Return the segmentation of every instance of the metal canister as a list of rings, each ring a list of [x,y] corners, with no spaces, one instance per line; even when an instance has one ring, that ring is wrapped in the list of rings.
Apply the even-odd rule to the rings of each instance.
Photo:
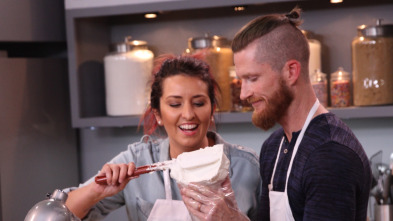
[[[152,73],[154,54],[148,49],[146,41],[135,40],[131,41],[129,37],[126,37],[124,42],[118,43],[111,45],[111,51],[104,59],[105,75],[106,105],[107,115],[112,116],[137,115],[143,114],[149,100],[150,88],[148,82]]]
[[[230,85],[231,81],[229,74],[230,67],[233,66],[233,53],[230,47],[230,42],[227,38],[220,36],[215,35],[211,37],[207,35],[203,37],[188,38],[188,47],[187,52],[191,53],[200,52],[202,49],[204,52],[204,57],[206,61],[210,66],[211,72],[217,82],[219,86],[221,91],[221,95],[218,100],[218,104],[217,111],[230,111],[232,106],[232,102],[231,89]]]
[[[381,25],[381,19],[379,19],[376,25],[372,26],[360,25],[357,30],[359,35],[352,41],[352,55],[353,77],[354,101],[354,105],[359,106],[391,104],[393,104],[393,25]]]

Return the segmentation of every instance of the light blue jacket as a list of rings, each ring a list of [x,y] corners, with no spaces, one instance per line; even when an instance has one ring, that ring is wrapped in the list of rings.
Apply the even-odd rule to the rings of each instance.
[[[256,220],[258,212],[260,197],[261,183],[259,167],[259,160],[254,150],[244,147],[227,143],[217,134],[213,132],[208,132],[208,137],[212,137],[216,142],[216,144],[224,144],[224,151],[231,163],[229,173],[232,187],[234,191],[238,206],[243,213],[248,215],[251,220]],[[163,175],[162,171],[139,176],[141,177],[130,181],[127,185],[124,190],[113,196],[103,199],[92,208],[84,220],[98,220],[102,219],[110,212],[122,206],[126,205],[129,220],[135,221],[147,219],[154,204],[157,199],[165,199],[165,193]],[[163,161],[170,160],[169,153],[169,140],[165,139],[153,140],[149,138],[148,142],[143,142],[143,137],[141,141],[129,145],[127,150],[122,152],[110,161],[110,163],[125,163],[134,162],[137,167]],[[171,178],[171,187],[173,200],[181,200],[181,196],[175,180]],[[92,178],[80,186],[86,185],[94,180],[94,176]],[[65,191],[69,191],[77,187],[74,187]]]

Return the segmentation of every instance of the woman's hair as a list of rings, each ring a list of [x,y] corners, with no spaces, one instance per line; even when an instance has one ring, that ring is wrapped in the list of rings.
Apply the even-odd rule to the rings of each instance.
[[[217,83],[210,72],[210,67],[202,58],[202,53],[197,53],[192,55],[188,55],[176,56],[172,54],[167,54],[157,57],[154,62],[153,75],[151,86],[150,102],[141,120],[144,122],[144,134],[152,135],[156,131],[158,124],[154,115],[154,111],[160,112],[160,99],[163,94],[163,81],[168,77],[179,75],[183,75],[198,78],[204,82],[205,82],[208,88],[208,94],[212,108],[212,115],[217,102],[216,94],[219,94],[219,88]]]

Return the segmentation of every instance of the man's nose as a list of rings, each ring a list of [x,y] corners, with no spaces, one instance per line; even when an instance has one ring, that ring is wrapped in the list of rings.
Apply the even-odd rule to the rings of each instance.
[[[248,86],[243,80],[241,86],[240,98],[241,100],[245,100],[250,97],[251,97],[252,94],[251,91]]]

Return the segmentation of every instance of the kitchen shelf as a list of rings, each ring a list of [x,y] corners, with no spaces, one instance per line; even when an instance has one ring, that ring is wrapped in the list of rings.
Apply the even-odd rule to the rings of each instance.
[[[336,115],[342,119],[351,119],[372,118],[393,117],[393,104],[388,106],[376,106],[358,107],[336,108],[328,108],[328,110]],[[85,127],[89,128],[104,127],[134,127],[139,125],[140,116],[127,116],[117,117],[104,116],[100,117],[90,117],[81,119],[75,127]],[[216,121],[218,124],[235,123],[250,123],[251,121],[252,112],[220,112],[215,114]]]
[[[304,1],[266,0],[188,0],[161,2],[156,2],[132,4],[132,3],[123,6],[119,6],[73,9],[66,10],[66,19],[70,94],[71,106],[72,126],[76,128],[101,127],[119,127],[138,126],[140,116],[114,117],[105,116],[105,93],[103,63],[103,57],[109,53],[108,45],[123,38],[124,34],[139,35],[152,38],[146,40],[152,44],[155,55],[165,52],[177,53],[186,47],[187,38],[177,37],[186,35],[190,37],[199,33],[193,29],[182,30],[185,22],[191,22],[197,29],[202,22],[213,30],[224,27],[229,29],[227,37],[233,35],[232,29],[238,29],[229,18],[242,19],[246,16],[256,16],[263,13],[289,10],[298,4],[304,9],[309,7],[308,12],[315,18],[320,18],[319,10],[327,8],[336,10],[334,6],[330,6],[327,2]],[[393,106],[380,106],[376,107],[354,107],[329,110],[343,119],[379,117],[393,117]],[[234,113],[220,113],[216,116],[218,123],[238,123],[251,122],[251,113]],[[348,8],[362,4],[377,5],[381,3],[392,5],[388,0],[379,0],[371,2],[363,1],[345,1]],[[143,14],[149,12],[159,12],[160,20],[148,22],[143,18]],[[233,12],[232,7],[240,4],[248,6],[247,11],[240,15]],[[157,35],[153,38],[148,34],[152,33]],[[346,66],[350,66],[350,62],[344,61]],[[336,58],[337,53],[328,55]],[[167,36],[165,31],[174,33]],[[175,31],[181,32],[174,37]],[[221,23],[222,19],[227,23]]]

